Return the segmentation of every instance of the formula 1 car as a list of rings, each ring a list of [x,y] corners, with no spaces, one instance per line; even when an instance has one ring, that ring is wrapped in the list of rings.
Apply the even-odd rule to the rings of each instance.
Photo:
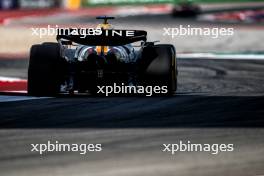
[[[171,94],[175,92],[177,88],[177,72],[176,51],[173,45],[167,44],[154,44],[157,42],[147,42],[147,32],[140,30],[118,30],[113,28],[108,22],[109,19],[114,19],[114,17],[101,16],[103,17],[96,17],[105,21],[96,28],[76,29],[58,29],[57,39],[58,43],[45,43],[31,46],[28,73],[28,94],[34,96],[55,96],[61,93],[68,93],[72,94],[79,93],[89,93],[97,95],[99,86],[118,84],[125,86],[143,87],[150,86],[164,86],[167,90],[162,93]],[[138,43],[137,47],[132,45]]]
[[[189,18],[190,17],[195,17],[200,14],[201,14],[201,10],[200,6],[199,6],[195,4],[190,0],[186,0],[188,1],[180,1],[180,2],[177,6],[176,4],[172,10],[172,15],[175,17],[185,17],[183,18],[187,17]]]

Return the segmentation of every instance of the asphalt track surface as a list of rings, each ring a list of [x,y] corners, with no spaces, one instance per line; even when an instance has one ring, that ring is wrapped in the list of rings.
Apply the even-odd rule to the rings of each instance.
[[[203,176],[220,175],[241,176],[264,175],[264,112],[263,108],[264,100],[264,60],[225,60],[191,59],[178,59],[179,70],[178,91],[173,97],[114,97],[100,98],[84,96],[50,98],[0,103],[0,174],[5,176],[58,175],[64,176],[71,175],[84,175],[106,176],[126,175],[137,176],[145,175],[170,176],[179,175],[187,176],[194,175]],[[30,152],[32,143],[47,143],[48,140],[64,143],[101,143],[103,147],[103,152],[91,152],[83,156],[73,152],[52,152],[41,155],[34,152]],[[162,151],[164,143],[179,143],[180,140],[187,141],[194,143],[224,144],[233,143],[235,148],[234,152],[222,152],[217,155],[213,155],[207,152],[178,152],[174,155]],[[26,69],[27,63],[24,59],[13,62],[5,61],[0,62],[2,76],[17,76],[26,77]]]

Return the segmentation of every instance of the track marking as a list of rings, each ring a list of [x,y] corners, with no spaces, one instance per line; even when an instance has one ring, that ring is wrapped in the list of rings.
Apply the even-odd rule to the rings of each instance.
[[[0,75],[0,90],[1,92],[12,91],[27,91],[27,80],[18,78],[5,77],[1,77]]]
[[[0,95],[0,102],[8,102],[21,101],[28,100],[41,99],[43,98],[36,97],[25,96],[25,95],[27,92],[27,80],[18,78],[6,77],[4,77],[0,76],[0,90],[4,95]],[[48,98],[49,97],[44,97],[44,98]]]
[[[176,55],[182,59],[211,59],[228,60],[264,60],[264,55],[262,54],[224,54],[206,53],[181,53]]]
[[[25,79],[10,77],[6,77],[0,76],[0,81],[5,82],[11,82],[24,81]]]
[[[4,95],[0,95],[0,103],[3,102],[9,102],[22,101],[29,100],[42,99],[46,99],[51,97],[36,97],[24,96],[20,96]]]

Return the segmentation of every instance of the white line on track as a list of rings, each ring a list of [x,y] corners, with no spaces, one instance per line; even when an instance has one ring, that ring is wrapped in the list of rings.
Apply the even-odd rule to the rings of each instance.
[[[10,77],[4,77],[0,76],[0,81],[5,82],[12,82],[23,81],[27,81],[24,79]]]
[[[0,102],[8,102],[21,101],[30,100],[41,99],[45,99],[50,97],[40,97],[42,98],[38,97],[23,96],[19,96],[5,95],[0,95]]]
[[[181,53],[176,55],[178,56],[176,57],[183,59],[208,59],[231,60],[264,60],[264,55],[262,54],[223,54],[205,53]]]

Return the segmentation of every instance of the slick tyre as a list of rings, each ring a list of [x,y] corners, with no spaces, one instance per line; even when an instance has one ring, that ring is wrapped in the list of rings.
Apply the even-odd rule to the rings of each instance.
[[[33,45],[31,48],[30,52],[30,56],[28,72],[28,94],[32,96],[56,96],[60,91],[60,85],[62,80],[63,66],[63,62],[61,57],[60,56],[60,49],[58,44],[56,43],[44,43],[41,45]]]
[[[157,45],[150,47],[146,53],[145,51],[145,58],[152,58],[145,70],[144,77],[149,81],[147,81],[149,85],[152,85],[167,86],[167,95],[171,95],[175,93],[177,89],[177,66],[176,55],[176,51],[173,45],[163,44],[159,44],[161,45]]]

